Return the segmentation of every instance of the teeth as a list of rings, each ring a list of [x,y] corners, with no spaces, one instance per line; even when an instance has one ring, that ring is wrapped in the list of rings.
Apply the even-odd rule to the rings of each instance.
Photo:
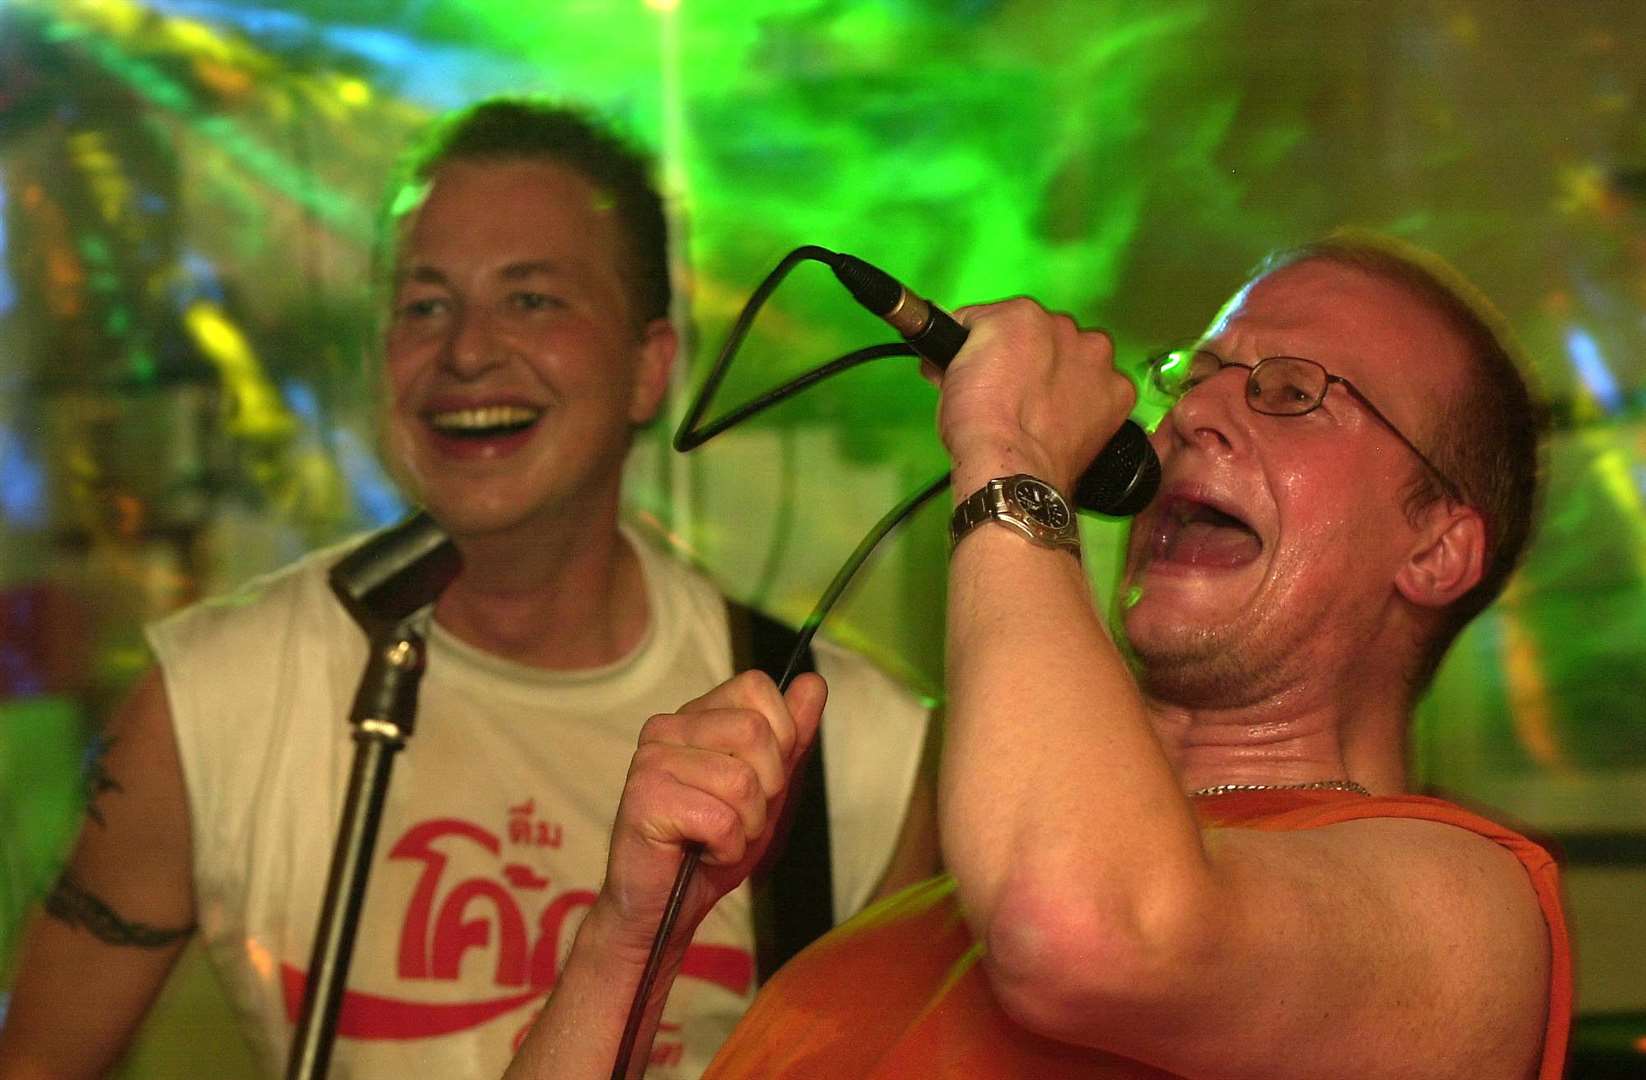
[[[436,429],[452,431],[486,429],[527,424],[537,419],[542,410],[515,405],[494,405],[436,413],[430,416],[430,422]]]

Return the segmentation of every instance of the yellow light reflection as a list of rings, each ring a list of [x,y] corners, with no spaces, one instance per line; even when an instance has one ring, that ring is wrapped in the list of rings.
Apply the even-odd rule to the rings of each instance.
[[[346,104],[353,106],[363,106],[369,103],[372,97],[370,86],[362,80],[353,78],[343,78],[338,80],[336,87],[337,97]]]
[[[202,300],[191,304],[184,314],[184,324],[205,355],[218,369],[233,406],[228,419],[228,430],[235,435],[252,438],[278,438],[288,435],[295,426],[295,422],[257,360],[249,343],[239,329],[215,304]]]
[[[101,217],[110,224],[117,224],[123,216],[124,208],[131,202],[131,186],[121,170],[119,161],[108,148],[101,133],[86,131],[69,136],[68,145],[71,156],[88,179]]]
[[[1556,735],[1556,724],[1548,686],[1543,673],[1543,662],[1533,635],[1528,633],[1511,600],[1503,605],[1503,658],[1506,692],[1518,742],[1532,760],[1545,767],[1558,768],[1566,765]]]
[[[1628,456],[1621,447],[1613,446],[1599,452],[1593,458],[1592,467],[1601,488],[1628,524],[1638,531],[1646,526],[1646,506],[1637,482],[1632,473]],[[1646,577],[1646,552],[1640,544],[1633,544],[1637,573]]]
[[[264,983],[272,982],[277,975],[275,959],[271,951],[255,938],[246,938],[245,949],[248,963]]]

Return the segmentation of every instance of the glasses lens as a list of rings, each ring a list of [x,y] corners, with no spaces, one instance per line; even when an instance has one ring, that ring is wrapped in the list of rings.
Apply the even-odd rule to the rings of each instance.
[[[1291,357],[1273,357],[1261,361],[1250,374],[1247,385],[1248,402],[1255,411],[1275,415],[1296,415],[1311,411],[1322,402],[1327,383],[1327,374],[1324,368],[1308,360]]]
[[[1191,348],[1177,348],[1161,354],[1150,361],[1150,376],[1155,387],[1175,399],[1181,396],[1200,382],[1216,373],[1221,368],[1221,361],[1212,353]]]

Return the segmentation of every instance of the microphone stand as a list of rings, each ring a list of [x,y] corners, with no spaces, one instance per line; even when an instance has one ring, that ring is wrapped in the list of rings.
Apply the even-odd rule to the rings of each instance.
[[[356,749],[309,965],[309,973],[286,1075],[289,1080],[326,1076],[353,945],[394,758],[413,733],[418,691],[426,660],[425,643],[413,617],[437,598],[462,567],[454,545],[426,514],[422,513],[379,535],[339,562],[329,574],[330,587],[370,640],[368,659],[349,717]]]

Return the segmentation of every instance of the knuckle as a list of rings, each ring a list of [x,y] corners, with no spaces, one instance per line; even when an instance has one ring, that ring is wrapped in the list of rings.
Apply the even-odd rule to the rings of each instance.
[[[762,744],[765,736],[770,730],[770,723],[763,713],[750,709],[740,711],[736,716],[736,736],[743,747],[756,747]]]
[[[1019,296],[1003,301],[1000,306],[1000,314],[1003,322],[1013,328],[1010,333],[1029,334],[1045,333],[1040,327],[1044,325],[1046,313],[1036,302],[1027,297]]]
[[[1128,410],[1136,404],[1138,395],[1136,385],[1122,373],[1115,372],[1117,395],[1125,402]]]
[[[631,778],[642,775],[650,771],[657,763],[664,752],[660,746],[654,743],[643,742],[638,746],[631,760],[629,774]]]
[[[677,724],[677,718],[675,714],[665,714],[661,713],[650,716],[641,727],[639,741],[642,746],[651,743],[664,740]]]
[[[705,812],[703,825],[706,842],[722,848],[740,847],[744,837],[743,820],[733,808],[724,804],[716,804]]]
[[[765,673],[757,669],[749,669],[738,674],[726,684],[730,699],[738,705],[747,707],[762,700],[764,693],[764,684],[769,684],[771,680]]]
[[[739,803],[750,801],[763,794],[758,775],[755,769],[749,762],[735,758],[730,758],[731,765],[728,771],[728,792]]]
[[[1112,366],[1114,351],[1113,342],[1107,331],[1099,328],[1078,330],[1081,352],[1086,359],[1099,366]]]

